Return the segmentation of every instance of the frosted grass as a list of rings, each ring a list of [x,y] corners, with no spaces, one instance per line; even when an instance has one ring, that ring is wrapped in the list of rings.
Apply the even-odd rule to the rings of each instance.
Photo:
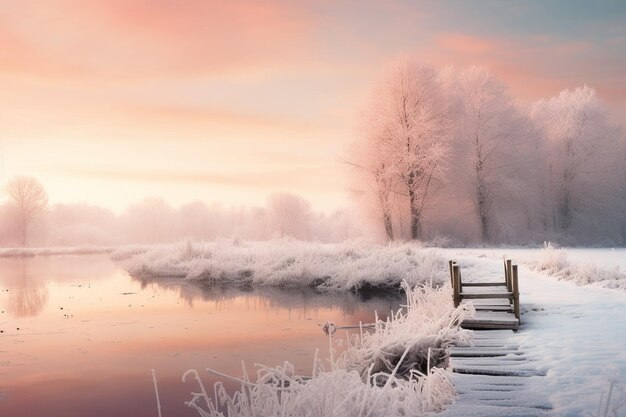
[[[384,321],[377,320],[372,331],[361,331],[346,337],[347,347],[337,358],[333,358],[333,349],[326,368],[316,355],[311,376],[295,376],[293,365],[287,362],[274,368],[258,365],[255,379],[251,378],[243,365],[243,377],[235,378],[211,369],[206,370],[225,379],[235,380],[241,387],[231,394],[222,382],[215,383],[212,398],[208,395],[196,373],[201,390],[186,404],[204,417],[295,416],[319,417],[326,416],[348,417],[421,415],[442,410],[455,394],[450,371],[446,369],[445,347],[458,342],[469,343],[471,332],[459,328],[458,323],[474,313],[471,304],[453,308],[448,287],[437,289],[425,287],[412,288],[404,282],[403,287],[407,294],[407,306]],[[183,379],[196,372],[190,369]]]
[[[621,269],[620,266],[608,267],[599,266],[594,263],[579,262],[570,260],[566,249],[558,248],[554,243],[546,243],[537,260],[530,263],[531,268],[557,278],[557,279],[571,281],[579,285],[593,285],[605,288],[609,288],[626,290],[626,272]]]
[[[195,243],[188,241],[180,244],[118,250],[111,257],[134,277],[151,278],[167,277],[204,281],[208,283],[249,283],[259,285],[288,286],[313,286],[322,290],[337,291],[358,289],[367,285],[375,287],[399,287],[403,280],[412,286],[419,285],[439,286],[447,281],[446,261],[437,250],[424,248],[416,243],[395,244],[384,246],[352,242],[337,244],[325,244],[282,239],[273,241],[255,242],[223,241]]]

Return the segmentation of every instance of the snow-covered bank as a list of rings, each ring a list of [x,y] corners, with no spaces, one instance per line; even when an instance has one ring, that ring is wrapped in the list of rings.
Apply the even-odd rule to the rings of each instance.
[[[626,293],[594,286],[579,286],[572,282],[549,279],[544,273],[522,266],[519,273],[520,297],[522,309],[521,326],[517,334],[521,347],[531,356],[535,367],[546,372],[546,376],[538,388],[549,396],[553,409],[546,412],[547,415],[562,416],[622,416],[626,411],[626,348],[626,327],[622,319],[626,311]],[[523,257],[515,250],[475,250],[459,249],[455,250],[441,250],[444,254],[459,261],[464,270],[463,279],[502,279],[502,251],[517,261]],[[532,257],[538,256],[536,250]],[[609,391],[611,396],[607,405]]]
[[[437,250],[423,248],[417,244],[410,243],[384,246],[355,243],[325,244],[288,240],[275,240],[263,242],[251,242],[223,241],[159,246],[148,249],[121,249],[112,254],[112,258],[132,275],[140,277],[165,277],[207,281],[211,283],[234,282],[281,286],[313,286],[325,290],[354,290],[364,286],[383,287],[399,287],[401,282],[405,281],[412,286],[423,284],[438,286],[447,282],[447,263]]]
[[[289,416],[304,415],[312,417],[391,416],[422,415],[428,412],[441,410],[454,394],[449,371],[445,369],[445,358],[441,355],[450,344],[469,341],[471,332],[459,328],[457,324],[474,311],[468,306],[453,308],[448,287],[439,289],[423,288],[412,289],[404,285],[408,300],[406,310],[398,312],[385,322],[377,321],[373,332],[360,332],[345,339],[348,346],[338,358],[330,358],[330,369],[326,370],[321,360],[315,360],[312,376],[297,376],[289,363],[274,368],[260,367],[256,380],[251,380],[244,368],[240,391],[231,394],[220,382],[216,384],[214,398],[205,397],[206,410],[197,400],[188,404],[202,415],[219,417],[224,410],[229,417],[260,415],[267,416]],[[195,371],[188,371],[187,377]]]
[[[115,249],[112,247],[86,246],[80,247],[28,247],[6,248],[0,248],[0,257],[23,257],[42,256],[65,255],[87,255],[103,253],[112,253]]]

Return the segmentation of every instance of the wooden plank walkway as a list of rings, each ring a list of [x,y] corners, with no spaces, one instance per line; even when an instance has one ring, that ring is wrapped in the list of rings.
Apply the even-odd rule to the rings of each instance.
[[[474,282],[462,283],[460,266],[451,261],[450,270],[455,307],[464,302],[473,302],[478,314],[472,319],[463,321],[462,326],[469,329],[475,329],[472,345],[451,347],[449,351],[449,363],[453,373],[453,382],[458,394],[455,402],[436,416],[445,417],[466,417],[470,416],[491,417],[524,417],[543,416],[552,408],[543,389],[545,372],[535,367],[533,359],[522,349],[517,341],[516,331],[519,325],[519,294],[517,266],[505,260],[505,282]]]
[[[451,282],[453,290],[453,299],[455,306],[471,301],[477,312],[475,318],[463,320],[462,327],[470,329],[506,329],[517,330],[519,323],[519,291],[517,265],[513,265],[509,259],[504,261],[504,281],[498,282],[463,282],[459,265],[453,261],[449,262]]]
[[[436,416],[445,417],[461,417],[474,416],[489,417],[522,416],[526,417],[543,416],[552,408],[544,392],[545,382],[543,381],[544,371],[536,368],[532,359],[516,340],[517,336],[512,330],[479,330],[474,332],[474,343],[470,346],[457,346],[450,349],[450,365],[453,371],[453,383],[458,394],[454,403]]]

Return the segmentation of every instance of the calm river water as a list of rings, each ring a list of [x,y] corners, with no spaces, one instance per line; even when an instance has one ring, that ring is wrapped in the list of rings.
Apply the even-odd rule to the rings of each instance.
[[[274,366],[290,360],[302,374],[310,374],[315,349],[320,347],[320,357],[327,358],[328,342],[319,325],[328,320],[340,324],[371,322],[376,310],[381,317],[392,309],[396,310],[402,300],[393,297],[365,298],[350,294],[319,294],[309,289],[281,290],[270,288],[245,289],[229,287],[211,288],[175,281],[143,282],[132,278],[110,261],[107,255],[0,258],[0,417],[44,416],[49,417],[127,417],[158,416],[151,370],[156,372],[163,417],[196,416],[196,412],[183,405],[199,387],[193,381],[181,382],[182,374],[189,369],[197,369],[208,391],[212,392],[213,378],[205,371],[207,367],[236,376],[241,375],[241,360],[251,372],[255,363]]]

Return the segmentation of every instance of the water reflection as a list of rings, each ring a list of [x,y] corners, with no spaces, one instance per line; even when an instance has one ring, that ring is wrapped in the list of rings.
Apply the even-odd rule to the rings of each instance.
[[[340,310],[343,316],[352,316],[357,319],[360,312],[367,311],[366,316],[371,320],[371,312],[376,311],[382,317],[392,310],[396,311],[405,300],[401,293],[392,291],[363,294],[355,292],[322,292],[311,287],[289,287],[255,286],[247,284],[230,284],[208,285],[200,281],[183,281],[179,279],[149,278],[138,278],[131,278],[140,283],[142,289],[152,286],[177,293],[178,297],[188,305],[193,308],[197,302],[210,302],[219,307],[231,306],[243,297],[246,309],[260,311],[283,310],[299,313],[305,316],[321,309],[336,308]]]
[[[373,321],[375,309],[382,316],[403,301],[400,296],[320,293],[311,288],[293,288],[216,286],[208,287],[198,283],[175,280],[133,280],[103,255],[93,256],[16,259],[0,259],[0,302],[7,313],[0,316],[0,416],[34,416],[101,415],[121,417],[156,416],[151,370],[156,368],[164,416],[192,416],[197,414],[183,405],[189,398],[189,385],[181,384],[181,377],[186,370],[212,368],[233,375],[240,375],[242,359],[252,369],[254,362],[274,366],[288,360],[296,366],[296,372],[303,374],[310,372],[316,348],[320,349],[319,358],[327,358],[328,340],[318,325],[330,320],[340,325]],[[213,385],[211,377],[203,373],[202,379],[208,387]]]
[[[10,315],[16,317],[29,317],[34,316],[40,313],[48,299],[49,294],[46,286],[32,279],[29,273],[29,259],[25,258],[15,259],[15,265],[3,274],[3,285],[10,287],[3,290],[3,304]]]
[[[0,258],[0,304],[9,316],[17,318],[24,317],[32,317],[41,313],[49,299],[48,285],[53,282],[68,283],[98,280],[110,276],[115,267],[104,255],[90,256],[14,257]]]

